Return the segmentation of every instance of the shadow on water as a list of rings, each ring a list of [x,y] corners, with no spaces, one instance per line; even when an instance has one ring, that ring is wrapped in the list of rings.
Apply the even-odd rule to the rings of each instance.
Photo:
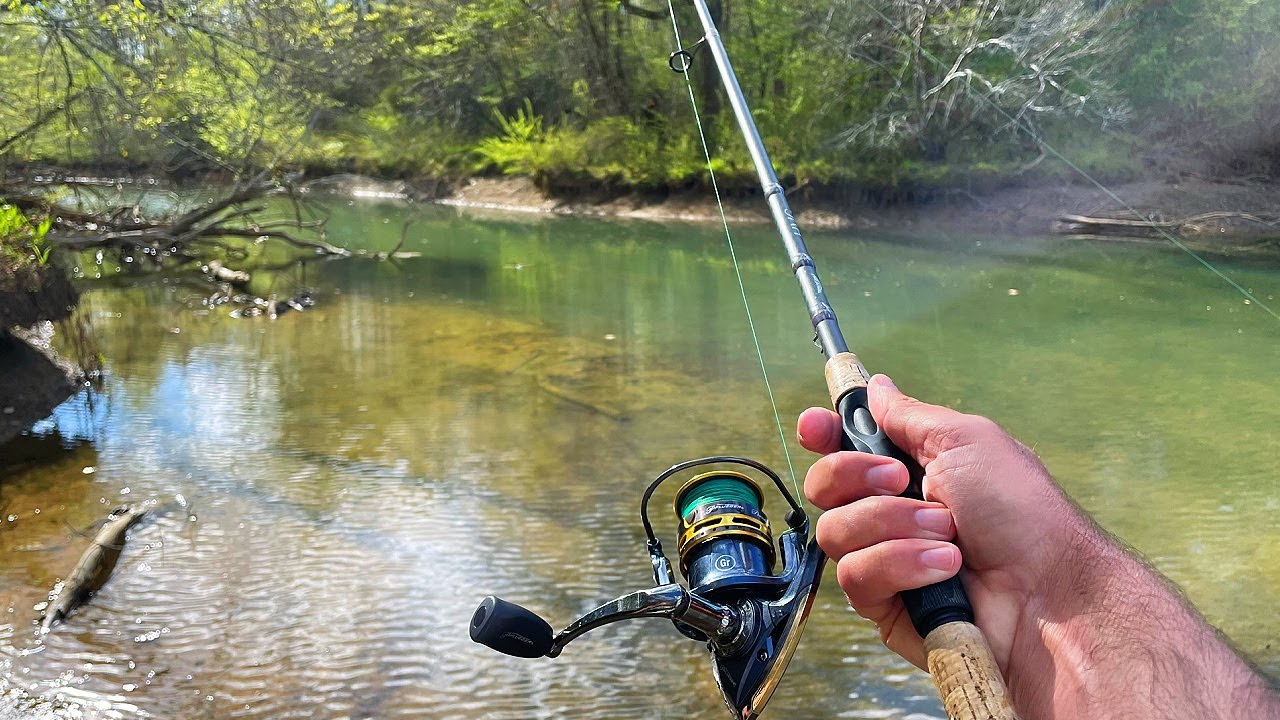
[[[51,462],[82,445],[88,445],[90,441],[64,436],[56,429],[46,434],[28,434],[20,436],[0,447],[4,454],[0,456],[0,474],[7,474],[28,466]],[[0,481],[0,493],[4,484]]]
[[[519,223],[428,211],[413,225],[405,246],[421,259],[311,263],[260,279],[266,288],[314,288],[317,307],[277,319],[235,319],[200,304],[198,291],[157,280],[89,290],[84,300],[109,363],[92,410],[66,405],[31,439],[32,459],[6,465],[0,543],[16,561],[0,567],[0,694],[18,687],[63,704],[45,714],[184,717],[302,717],[320,708],[334,717],[446,716],[453,718],[720,718],[723,712],[701,650],[661,622],[623,625],[576,644],[563,659],[534,663],[499,657],[467,641],[465,627],[478,597],[498,592],[559,622],[650,581],[635,505],[647,480],[676,461],[707,454],[740,453],[786,468],[721,237],[701,227],[561,220]],[[1280,667],[1266,627],[1280,592],[1280,534],[1272,530],[1277,466],[1262,435],[1277,423],[1278,390],[1258,380],[1274,362],[1273,329],[1177,258],[1128,248],[1034,241],[990,247],[986,238],[956,238],[891,244],[818,233],[809,240],[852,343],[872,366],[892,368],[898,383],[924,397],[992,415],[1032,443],[1083,506],[1157,562],[1265,668]],[[833,583],[822,590],[805,640],[770,711],[777,716],[941,717],[928,680],[880,646],[873,630],[853,617]],[[785,261],[765,231],[741,233],[738,252],[784,420],[823,398],[820,365]],[[87,527],[118,503],[182,496],[194,510],[138,526],[110,584],[41,646],[33,634],[37,606],[82,547],[68,529]],[[335,215],[330,231],[379,249],[394,246],[408,209],[370,204]],[[1261,293],[1280,290],[1268,272],[1233,268]],[[1195,433],[1206,424],[1224,429],[1217,439]],[[792,446],[798,472],[809,457]],[[1211,456],[1215,483],[1201,478]]]

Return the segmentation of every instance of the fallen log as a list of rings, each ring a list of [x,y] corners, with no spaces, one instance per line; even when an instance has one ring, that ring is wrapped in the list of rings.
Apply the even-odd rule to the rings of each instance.
[[[1280,226],[1280,221],[1267,219],[1247,213],[1226,211],[1218,211],[1196,215],[1173,221],[1146,219],[1109,218],[1067,214],[1056,219],[1052,227],[1054,233],[1138,237],[1159,237],[1167,233],[1179,235],[1192,235],[1201,234],[1208,230],[1222,230],[1225,225],[1236,222],[1272,227]]]
[[[101,528],[70,574],[53,593],[42,620],[41,635],[45,634],[96,593],[109,580],[124,547],[127,531],[147,514],[147,510],[125,506],[113,512],[106,524]]]
[[[1093,234],[1091,235],[1158,237],[1162,231],[1180,232],[1180,222],[1160,222],[1152,220],[1123,219],[1115,218],[1102,218],[1068,214],[1059,217],[1054,223],[1052,228],[1055,233],[1066,234]]]

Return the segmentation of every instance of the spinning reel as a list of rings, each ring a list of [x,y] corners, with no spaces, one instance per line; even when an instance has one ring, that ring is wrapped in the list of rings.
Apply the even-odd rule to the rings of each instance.
[[[471,638],[500,652],[519,657],[557,657],[567,644],[593,629],[619,621],[650,617],[669,618],[679,632],[690,639],[706,642],[712,656],[717,683],[732,714],[740,720],[757,718],[782,677],[798,644],[818,587],[825,556],[809,536],[808,517],[775,472],[758,462],[740,457],[716,456],[679,463],[658,476],[645,490],[641,504],[641,518],[647,538],[646,545],[657,586],[623,596],[594,609],[555,635],[547,622],[527,609],[490,595],[482,601],[471,620]],[[679,584],[649,520],[649,501],[659,486],[669,478],[692,468],[714,465],[739,465],[769,477],[790,506],[786,529],[775,548],[759,485],[740,471],[716,469],[697,474],[680,488],[674,501],[678,522],[679,567],[689,587]],[[772,572],[780,554],[780,573]]]

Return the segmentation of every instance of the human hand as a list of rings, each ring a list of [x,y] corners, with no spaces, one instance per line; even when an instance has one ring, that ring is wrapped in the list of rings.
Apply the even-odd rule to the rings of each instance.
[[[1097,533],[1066,498],[1034,455],[990,420],[914,400],[900,393],[887,377],[877,375],[868,388],[871,413],[894,443],[924,467],[924,502],[898,496],[908,484],[908,469],[895,459],[840,450],[841,428],[836,413],[815,407],[802,414],[797,425],[800,443],[809,450],[828,454],[816,462],[807,474],[804,491],[811,502],[826,511],[818,520],[816,534],[820,546],[837,564],[837,578],[855,611],[876,624],[886,645],[918,666],[925,667],[925,654],[898,592],[939,582],[966,568],[962,579],[975,609],[976,623],[985,633],[1006,675],[1021,627],[1033,619],[1027,612],[1050,599],[1055,573],[1071,550]]]
[[[796,431],[804,448],[824,454],[808,471],[804,494],[824,511],[815,528],[819,545],[837,564],[837,579],[856,612],[876,624],[887,647],[924,669],[926,652],[897,593],[942,581],[959,572],[974,609],[976,622],[990,645],[1020,715],[1027,720],[1094,718],[1280,719],[1280,696],[1265,678],[1254,672],[1162,577],[1112,541],[1067,498],[1032,452],[988,419],[927,404],[901,394],[888,378],[877,374],[868,384],[870,412],[891,440],[924,468],[923,501],[898,497],[908,486],[908,469],[895,459],[841,450],[842,428],[836,413],[814,407],[801,414]]]

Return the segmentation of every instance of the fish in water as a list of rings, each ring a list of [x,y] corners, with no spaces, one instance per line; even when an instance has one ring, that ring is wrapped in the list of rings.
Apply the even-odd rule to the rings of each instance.
[[[74,610],[89,599],[110,578],[124,546],[127,531],[147,514],[147,509],[126,506],[113,511],[107,522],[98,532],[89,548],[84,552],[74,569],[63,583],[61,589],[53,596],[44,616],[40,634],[46,634]]]

